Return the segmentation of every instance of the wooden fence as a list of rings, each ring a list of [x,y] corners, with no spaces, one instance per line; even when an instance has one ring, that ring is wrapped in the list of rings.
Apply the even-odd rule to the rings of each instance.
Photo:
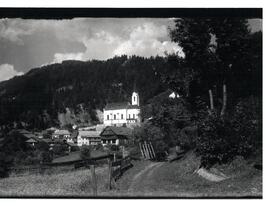
[[[156,155],[153,147],[151,142],[147,142],[145,141],[140,143],[139,144],[140,149],[143,159],[145,159],[150,160],[151,158],[151,160],[156,159]]]
[[[97,196],[97,184],[98,184],[96,175],[96,171],[95,169],[98,162],[98,161],[103,160],[107,160],[108,170],[108,178],[106,186],[108,183],[108,189],[112,189],[113,188],[115,183],[121,176],[124,172],[125,171],[131,167],[132,167],[131,158],[128,156],[121,159],[116,159],[116,156],[112,154],[108,154],[110,155],[105,155],[89,159],[70,161],[65,162],[53,163],[42,164],[35,166],[26,166],[18,168],[10,168],[10,170],[16,173],[29,173],[27,172],[43,174],[46,170],[50,170],[54,168],[60,168],[65,167],[69,169],[76,169],[84,167],[90,169],[93,191],[93,196]],[[22,175],[15,175],[18,176],[24,176]]]

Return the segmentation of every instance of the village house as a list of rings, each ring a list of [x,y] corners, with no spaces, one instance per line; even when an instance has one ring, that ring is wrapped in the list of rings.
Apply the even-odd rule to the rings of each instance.
[[[52,135],[52,139],[68,139],[71,135],[71,133],[67,130],[55,130]]]
[[[129,102],[111,103],[107,104],[105,108],[103,113],[104,117],[103,119],[105,127],[106,126],[125,126],[130,127],[141,124],[140,123],[140,111],[139,100],[139,96],[137,92],[133,92],[131,101],[131,105]]]
[[[77,144],[78,146],[87,145],[99,145],[97,144],[101,143],[100,135],[100,131],[88,131],[80,130],[77,139]]]
[[[77,141],[78,131],[76,130],[74,131],[73,131],[69,137],[68,136],[66,140],[67,142],[68,143],[77,143]]]
[[[129,143],[131,139],[132,135],[132,129],[125,127],[118,127],[108,126],[101,132],[100,137],[101,135],[101,142],[103,146],[108,145],[121,145]]]

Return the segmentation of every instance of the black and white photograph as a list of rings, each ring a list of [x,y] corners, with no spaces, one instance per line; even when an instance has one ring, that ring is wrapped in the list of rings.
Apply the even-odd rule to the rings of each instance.
[[[262,99],[262,35],[263,31],[262,8],[157,8],[0,8],[0,198],[85,198],[89,199],[150,198],[188,198],[192,199],[209,198],[242,198],[263,199],[263,180]]]

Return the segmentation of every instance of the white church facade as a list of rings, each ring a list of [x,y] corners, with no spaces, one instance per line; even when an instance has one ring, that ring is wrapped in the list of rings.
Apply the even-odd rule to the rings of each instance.
[[[103,111],[104,117],[103,121],[105,126],[124,126],[131,127],[136,125],[140,125],[140,110],[139,99],[139,95],[137,92],[133,92],[132,96],[131,103],[127,102],[111,103],[107,104]]]

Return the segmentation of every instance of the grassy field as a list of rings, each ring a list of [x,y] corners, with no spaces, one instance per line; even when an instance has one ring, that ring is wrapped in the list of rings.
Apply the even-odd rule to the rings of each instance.
[[[72,152],[68,155],[60,157],[54,159],[53,162],[54,163],[66,162],[79,160],[81,159],[80,156],[80,151],[75,151],[77,152]],[[107,153],[103,151],[93,150],[95,151],[91,151],[91,157],[95,158],[96,157],[103,156],[101,155],[106,155]]]
[[[58,174],[30,175],[18,177],[12,177],[8,178],[0,179],[0,196],[10,197],[29,196],[42,196],[51,197],[55,196],[76,197],[83,197],[81,196],[91,197],[93,193],[91,177],[89,169],[82,169],[62,173]],[[107,168],[98,168],[96,169],[98,185],[98,190],[105,190],[107,173]]]
[[[216,166],[219,170],[226,174],[229,178],[220,182],[212,182],[201,177],[194,172],[198,167],[199,163],[199,159],[195,157],[192,152],[183,159],[171,163],[167,162],[133,161],[133,167],[125,172],[121,178],[114,184],[113,190],[107,190],[108,176],[108,172],[107,165],[97,167],[98,197],[103,197],[179,197],[252,197],[262,197],[262,171],[256,169],[241,159],[224,166]],[[29,175],[21,177],[13,177],[0,179],[0,196],[48,196],[83,197],[91,197],[93,193],[91,177],[89,169],[81,169],[79,170],[72,170],[55,174],[33,175]]]

